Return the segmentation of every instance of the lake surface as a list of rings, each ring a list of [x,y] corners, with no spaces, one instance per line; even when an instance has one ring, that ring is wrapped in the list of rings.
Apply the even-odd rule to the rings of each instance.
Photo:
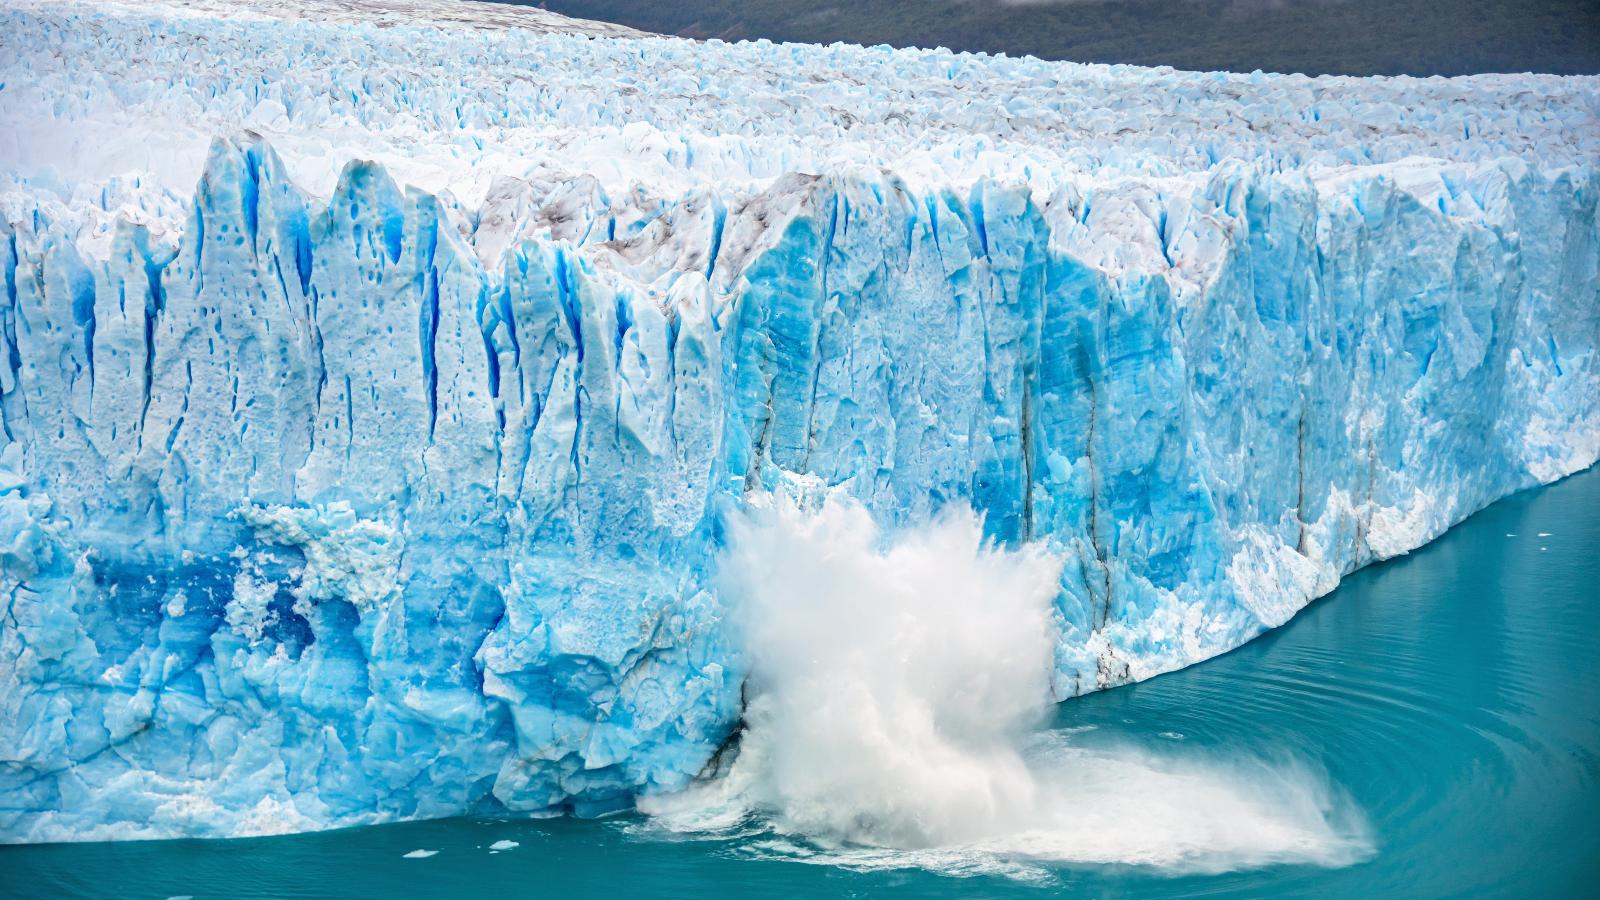
[[[670,835],[634,817],[602,821],[457,819],[274,838],[0,847],[0,896],[107,897],[684,896],[961,896],[1398,895],[1600,896],[1600,469],[1493,505],[1415,554],[1362,570],[1280,629],[1220,658],[1148,682],[1082,698],[1057,708],[1055,727],[1089,751],[1100,745],[1142,748],[1161,758],[1225,765],[1236,758],[1292,758],[1315,770],[1366,821],[1372,850],[1348,866],[1278,865],[1221,873],[1180,875],[1134,866],[1045,866],[1022,878],[996,874],[957,877],[913,867],[864,870],[778,858],[763,835],[715,838]],[[419,848],[438,851],[427,858],[404,858]],[[497,840],[518,846],[493,852]]]

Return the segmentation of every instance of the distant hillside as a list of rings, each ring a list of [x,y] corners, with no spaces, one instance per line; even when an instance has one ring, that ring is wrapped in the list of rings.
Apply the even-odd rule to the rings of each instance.
[[[572,16],[615,22],[650,31],[696,37],[926,46],[1094,62],[1170,65],[1181,69],[1356,74],[1451,75],[1490,72],[1600,73],[1600,0],[1008,0],[827,0],[811,5],[779,0],[544,0],[541,6]]]

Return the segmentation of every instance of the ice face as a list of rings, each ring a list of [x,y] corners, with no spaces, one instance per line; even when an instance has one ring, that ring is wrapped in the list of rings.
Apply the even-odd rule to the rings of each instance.
[[[891,534],[968,502],[999,546],[1037,542],[1062,559],[1051,691],[1059,698],[1146,677],[1220,653],[1283,621],[1361,564],[1411,550],[1494,498],[1590,466],[1600,454],[1599,80],[1526,76],[1436,80],[1207,75],[912,51],[590,38],[518,28],[390,27],[269,19],[243,4],[127,7],[27,1],[0,12],[0,214],[0,604],[0,839],[255,834],[492,809],[602,813],[689,782],[735,728],[745,670],[714,571],[729,512],[758,492],[848,492]],[[463,7],[412,2],[443,22]]]

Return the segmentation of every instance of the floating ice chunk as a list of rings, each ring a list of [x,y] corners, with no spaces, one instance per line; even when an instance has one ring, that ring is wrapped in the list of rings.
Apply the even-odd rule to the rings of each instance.
[[[403,855],[403,858],[412,859],[422,859],[431,857],[441,852],[437,850],[417,849]]]
[[[500,851],[509,850],[520,846],[519,842],[503,839],[490,844],[491,851]]]

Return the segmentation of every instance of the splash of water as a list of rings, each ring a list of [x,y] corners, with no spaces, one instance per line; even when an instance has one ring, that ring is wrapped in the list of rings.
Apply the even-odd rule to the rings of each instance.
[[[1291,760],[1208,759],[1103,740],[1091,744],[1070,731],[1043,731],[1056,626],[1053,609],[1061,563],[1038,545],[1009,550],[984,543],[980,518],[969,509],[953,507],[926,527],[886,541],[866,509],[837,493],[809,506],[779,495],[733,523],[720,571],[753,665],[745,731],[737,760],[724,776],[673,796],[651,798],[640,804],[656,826],[691,834],[764,836],[745,845],[752,853],[862,868],[918,866],[954,873],[999,872],[1033,878],[1041,863],[1146,865],[1173,871],[1220,871],[1284,862],[1345,865],[1371,852],[1362,817],[1313,769]]]

